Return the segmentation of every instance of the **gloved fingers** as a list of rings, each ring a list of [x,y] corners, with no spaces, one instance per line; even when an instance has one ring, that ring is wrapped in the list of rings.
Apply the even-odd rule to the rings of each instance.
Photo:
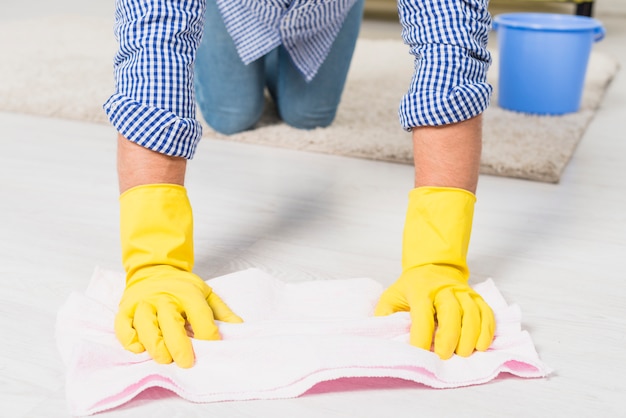
[[[171,357],[178,366],[182,368],[189,368],[193,366],[195,358],[192,345],[191,340],[187,335],[185,327],[185,319],[183,316],[179,305],[172,300],[166,300],[160,302],[157,309],[157,317],[164,344]]]
[[[481,316],[481,322],[480,335],[476,343],[476,350],[481,351],[486,351],[490,346],[493,340],[495,334],[496,324],[494,313],[490,306],[479,296],[474,299],[480,310]]]
[[[435,321],[434,317],[435,311],[432,302],[429,298],[415,298],[411,303],[410,313],[412,322],[410,332],[410,341],[411,345],[430,351],[432,344]]]
[[[435,308],[437,320],[437,329],[435,333],[435,340],[434,349],[441,359],[447,359],[451,357],[457,347],[461,333],[462,319],[462,313],[460,305],[451,289],[442,289],[435,297]]]
[[[137,306],[135,313],[133,324],[138,336],[138,338],[153,359],[158,363],[167,364],[172,362],[172,358],[164,341],[158,320],[156,307],[149,303],[144,302],[140,302]]]
[[[217,320],[232,323],[242,323],[243,319],[236,315],[220,297],[211,290],[207,298],[207,302],[213,313],[214,318]]]
[[[201,340],[220,340],[221,338],[218,328],[214,320],[214,314],[209,305],[208,301],[201,297],[187,303],[185,309],[186,318],[191,326],[195,338]]]
[[[457,298],[461,306],[462,312],[461,332],[457,348],[456,349],[456,354],[465,357],[470,356],[474,351],[478,339],[481,332],[481,312],[473,297],[468,292],[458,292]]]
[[[145,351],[144,347],[139,340],[136,331],[133,327],[133,312],[129,312],[121,308],[115,317],[114,326],[115,333],[117,338],[125,349],[137,354]]]
[[[406,298],[403,294],[392,287],[390,287],[383,292],[375,308],[374,313],[375,316],[385,316],[402,311],[408,311],[411,309],[408,304]]]

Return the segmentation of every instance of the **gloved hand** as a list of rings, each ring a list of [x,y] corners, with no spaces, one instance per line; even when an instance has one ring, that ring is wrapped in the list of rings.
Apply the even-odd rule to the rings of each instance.
[[[400,311],[410,311],[412,322],[410,337],[411,344],[427,350],[431,349],[434,334],[434,351],[443,359],[449,359],[455,351],[460,356],[469,356],[474,350],[485,351],[490,347],[495,331],[495,319],[491,309],[482,298],[468,284],[469,272],[466,261],[474,209],[475,196],[466,190],[440,187],[421,187],[412,190],[409,195],[409,203],[403,236],[402,275],[382,295],[375,309],[375,315],[381,316]]]
[[[191,326],[194,338],[206,340],[219,340],[220,336],[214,319],[229,322],[242,322],[201,278],[192,273],[194,259],[193,252],[193,227],[191,207],[184,187],[170,184],[152,184],[132,188],[120,195],[120,226],[123,264],[126,272],[126,286],[115,320],[115,330],[117,338],[125,348],[135,353],[146,351],[159,363],[170,363],[174,360],[179,367],[188,368],[194,364],[194,355],[191,341],[186,332],[186,321]]]

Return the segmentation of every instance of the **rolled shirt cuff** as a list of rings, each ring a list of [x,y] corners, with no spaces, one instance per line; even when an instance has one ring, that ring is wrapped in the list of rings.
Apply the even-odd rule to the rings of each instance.
[[[121,94],[113,94],[103,106],[110,121],[117,131],[130,141],[149,149],[166,155],[191,159],[195,153],[196,148],[202,134],[202,128],[199,122],[194,118],[187,118],[181,117],[169,111],[146,105]]]
[[[420,57],[415,59],[415,71],[408,91],[402,98],[399,109],[400,123],[405,130],[410,130],[414,127],[421,126],[439,126],[463,121],[483,113],[489,105],[492,92],[492,86],[486,82],[486,74],[490,64],[490,59],[486,61],[471,57],[470,52],[462,48],[449,45],[427,45],[419,51]]]

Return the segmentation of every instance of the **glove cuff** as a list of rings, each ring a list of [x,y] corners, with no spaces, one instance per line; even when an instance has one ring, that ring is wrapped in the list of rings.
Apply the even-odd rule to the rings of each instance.
[[[409,201],[403,237],[403,252],[402,263],[403,271],[413,268],[426,265],[443,265],[455,267],[462,273],[463,278],[467,280],[469,276],[466,260],[472,226],[474,207],[476,199],[474,194],[464,189],[441,187],[419,187],[409,192]]]
[[[120,206],[120,234],[122,250],[122,259],[128,282],[138,270],[151,266],[164,265],[170,266],[183,271],[192,272],[194,260],[193,251],[193,219],[191,207],[185,188],[179,185],[169,184],[151,184],[134,187],[123,193],[119,198]]]

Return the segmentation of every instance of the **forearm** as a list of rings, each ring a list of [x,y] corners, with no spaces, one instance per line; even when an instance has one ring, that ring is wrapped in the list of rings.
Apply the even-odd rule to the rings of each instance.
[[[120,194],[133,187],[148,184],[158,184],[156,183],[169,184],[184,185],[187,159],[180,157],[173,157],[153,151],[131,142],[120,134],[118,135],[117,158],[117,165]]]
[[[415,187],[431,186],[462,188],[475,194],[477,185],[482,143],[482,116],[478,116],[462,122],[441,126],[426,126],[413,128],[413,138],[415,173]]]
[[[486,0],[398,0],[399,14],[403,29],[402,36],[416,60],[415,72],[408,91],[400,103],[400,120],[403,127],[413,132],[415,172],[415,186],[437,186],[461,188],[476,193],[482,141],[482,114],[489,105],[491,87],[485,80],[491,60],[487,47],[488,33],[491,22]]]

